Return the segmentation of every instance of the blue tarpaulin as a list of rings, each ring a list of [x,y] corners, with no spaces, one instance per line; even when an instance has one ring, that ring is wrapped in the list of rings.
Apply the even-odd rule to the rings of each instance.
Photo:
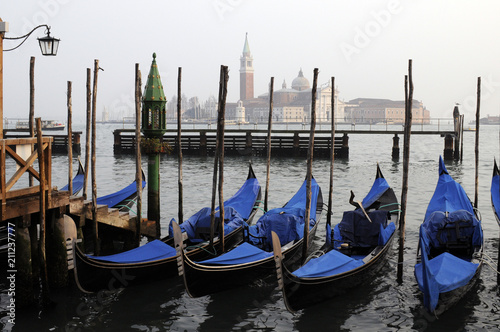
[[[306,195],[306,180],[301,187],[288,203],[282,208],[270,210],[257,221],[256,225],[249,227],[250,234],[259,237],[263,237],[263,239],[257,239],[250,235],[251,243],[245,242],[228,252],[216,258],[200,262],[201,264],[220,265],[225,265],[242,264],[256,261],[273,256],[271,252],[272,248],[271,231],[275,231],[280,237],[281,244],[283,245],[293,240],[299,240],[303,235]],[[315,223],[316,213],[315,213],[320,189],[316,181],[312,178],[311,185],[311,213],[310,224],[312,227]],[[263,240],[263,245],[258,243]],[[264,250],[257,247],[258,244]]]
[[[449,212],[463,209],[468,211],[473,214],[474,212],[470,200],[462,186],[454,180],[448,173],[443,160],[440,155],[439,162],[439,174],[440,174],[436,188],[428,206],[425,216],[425,220],[435,211],[449,211]]]
[[[366,209],[380,198],[390,187],[385,178],[381,177],[380,178],[376,178],[369,192],[365,197],[362,202],[362,206]]]
[[[246,221],[249,217],[252,211],[260,190],[260,184],[256,178],[248,178],[241,188],[230,198],[224,202],[224,220],[225,218],[224,234],[228,234],[239,227],[246,225]],[[202,209],[181,224],[179,225],[182,232],[186,232],[189,238],[192,242],[203,241],[197,234],[197,229],[205,228],[206,229],[211,227],[211,220],[210,216],[211,212],[211,208],[207,207]],[[216,220],[220,220],[220,207],[217,207],[215,216]],[[169,237],[173,236],[172,219],[169,226]]]
[[[271,250],[272,244],[271,231],[274,231],[278,236],[282,245],[284,245],[290,242],[299,240],[303,237],[305,212],[306,192],[306,181],[304,181],[300,189],[284,207],[270,210],[256,222],[256,224],[249,227],[250,241],[256,245],[263,244],[264,250]],[[316,209],[320,188],[314,178],[311,182],[311,199],[310,220],[309,224],[312,228],[316,221]]]
[[[498,218],[500,218],[500,175],[496,174],[492,177],[491,190],[491,198],[493,205],[494,210]],[[495,165],[496,167],[496,162]]]
[[[453,255],[453,248],[447,250],[447,244],[468,245],[472,247],[482,247],[483,237],[481,223],[475,216],[471,203],[464,190],[459,183],[455,182],[448,172],[441,157],[439,161],[439,180],[427,210],[424,221],[420,227],[419,237],[421,254],[421,263],[415,265],[414,273],[420,289],[424,296],[424,305],[430,312],[434,312],[439,302],[439,294],[451,291],[466,285],[473,277],[479,265],[471,262],[471,257],[458,257]],[[438,252],[446,250],[435,257],[430,256],[433,248]]]
[[[345,242],[349,242],[351,246],[358,247],[370,247],[380,245],[384,245],[388,238],[386,234],[391,230],[389,229],[386,233],[387,220],[389,213],[388,211],[378,210],[372,211],[368,213],[371,223],[366,217],[360,208],[353,211],[345,211],[342,219],[337,228],[339,231],[341,236],[340,241]]]
[[[176,255],[176,250],[172,247],[159,240],[154,240],[144,245],[134,249],[121,253],[112,255],[104,256],[94,256],[88,255],[88,257],[97,260],[118,263],[135,263],[148,262],[167,258],[172,257]]]
[[[220,256],[200,262],[206,265],[228,265],[243,264],[256,261],[270,257],[273,255],[271,252],[267,252],[256,247],[244,241],[242,244],[236,247],[232,250]]]
[[[73,179],[72,183],[73,187],[73,195],[75,195],[83,188],[84,180],[84,174],[77,174]],[[68,184],[61,188],[61,191],[68,191],[69,189],[69,184]]]
[[[336,250],[332,250],[317,258],[312,259],[303,266],[292,273],[296,276],[303,278],[324,277],[336,275],[356,268],[363,265],[363,261],[355,259],[341,253]]]
[[[106,205],[111,208],[117,206],[121,202],[133,194],[137,192],[136,181],[133,181],[132,183],[119,191],[102,197],[98,197],[96,201],[98,205]],[[142,181],[142,187],[144,188],[146,184],[146,181]]]

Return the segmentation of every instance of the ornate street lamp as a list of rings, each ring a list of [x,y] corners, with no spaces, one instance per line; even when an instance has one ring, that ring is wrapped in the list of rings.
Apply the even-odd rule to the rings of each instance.
[[[4,138],[3,137],[3,51],[11,51],[16,49],[22,45],[35,30],[42,27],[46,27],[46,37],[38,38],[41,51],[43,56],[56,56],[58,48],[60,39],[55,38],[50,36],[50,27],[47,25],[40,25],[34,28],[28,33],[23,36],[17,37],[5,37],[5,33],[9,30],[8,22],[3,22],[0,18],[0,139]],[[3,50],[3,39],[10,40],[18,40],[22,39],[21,43],[15,47],[9,49]]]

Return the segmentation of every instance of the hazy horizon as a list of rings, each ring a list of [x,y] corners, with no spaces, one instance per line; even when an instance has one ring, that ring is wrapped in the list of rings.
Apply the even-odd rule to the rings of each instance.
[[[61,39],[58,55],[54,57],[42,57],[36,38],[44,36],[44,28],[39,29],[17,50],[4,53],[4,118],[27,118],[29,111],[29,64],[31,56],[35,56],[35,115],[64,121],[67,112],[66,101],[67,80],[73,82],[73,116],[76,122],[84,120],[86,69],[93,68],[95,58],[104,70],[99,72],[97,100],[98,119],[105,106],[109,110],[133,108],[135,63],[139,62],[144,84],[155,51],[165,93],[169,101],[177,92],[177,69],[182,66],[182,92],[189,97],[197,96],[202,103],[211,95],[217,96],[220,65],[229,65],[229,85],[227,102],[236,102],[239,97],[239,61],[247,32],[251,52],[254,59],[254,95],[266,93],[271,76],[275,78],[275,90],[279,89],[284,79],[289,87],[301,68],[306,78],[312,83],[313,68],[320,68],[318,84],[327,83],[333,75],[340,93],[339,98],[346,101],[357,98],[404,99],[404,77],[408,72],[408,60],[413,59],[414,99],[422,101],[433,118],[451,118],[454,104],[458,102],[467,122],[473,120],[476,108],[477,76],[482,78],[481,117],[500,114],[500,69],[496,62],[500,59],[500,49],[496,42],[500,36],[500,25],[496,16],[500,3],[493,1],[318,1],[259,1],[223,0],[174,2],[158,1],[120,1],[34,0],[24,1],[4,0],[0,5],[0,18],[9,23],[8,38],[23,35],[39,24],[51,25],[51,35]],[[16,46],[19,42],[4,40],[4,49]]]

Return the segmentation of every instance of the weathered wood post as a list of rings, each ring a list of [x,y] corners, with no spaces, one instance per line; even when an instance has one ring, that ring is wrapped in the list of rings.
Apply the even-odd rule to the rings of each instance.
[[[225,117],[225,109],[227,94],[227,84],[229,76],[228,73],[228,66],[222,66],[223,76],[223,84],[222,97],[220,103],[220,109],[221,115],[220,119],[221,133],[221,140],[219,146],[219,181],[218,183],[219,201],[220,225],[219,236],[221,243],[221,249],[223,253],[225,250],[225,236],[224,232],[225,216],[223,194],[223,187],[224,179],[223,175],[224,165],[224,151]]]
[[[141,73],[139,69],[139,65],[140,64],[136,63],[135,69],[135,105],[136,113],[135,111],[136,123],[135,133],[136,141],[136,177],[137,203],[137,215],[135,241],[138,247],[140,243],[141,233],[142,209],[142,170],[141,143],[141,131],[140,133],[141,124]]]
[[[304,221],[304,233],[303,237],[302,258],[302,263],[304,263],[307,257],[307,253],[309,245],[310,210],[312,208],[311,203],[311,197],[312,167],[314,147],[314,140],[316,121],[316,96],[318,73],[318,68],[315,68],[314,71],[313,84],[311,94],[312,101],[311,106],[311,120],[309,141],[307,162],[306,183],[306,207]]]
[[[399,249],[398,258],[397,281],[402,284],[403,272],[404,251],[405,235],[405,229],[406,209],[408,186],[409,159],[410,155],[410,143],[412,119],[413,84],[412,77],[412,59],[409,60],[408,76],[405,76],[405,116],[404,139],[403,164],[403,179],[402,183],[401,206],[399,230]]]
[[[200,146],[199,155],[202,156],[207,156],[207,138],[206,131],[200,131]]]
[[[97,203],[96,170],[96,118],[97,86],[99,66],[99,60],[95,59],[94,62],[94,75],[93,82],[92,105],[92,114],[91,118],[92,136],[91,156],[92,172],[91,176],[92,188],[92,218],[94,225],[93,231],[94,239],[94,255],[100,255],[100,248],[98,227],[97,214]]]
[[[15,219],[15,230],[9,221],[8,232],[15,234],[15,266],[17,271],[15,282],[16,293],[15,302],[17,306],[22,307],[33,303],[35,299],[34,296],[34,288],[33,288],[35,277],[33,273],[33,266],[38,266],[38,261],[32,261],[32,254],[33,250],[32,245],[36,245],[36,238],[32,241],[28,228],[26,228],[25,221],[30,221],[31,219],[29,215]],[[32,223],[36,226],[36,222]]]
[[[399,159],[400,150],[399,145],[399,141],[400,139],[397,133],[395,134],[394,135],[393,140],[392,155],[392,159],[397,160]]]
[[[210,246],[214,247],[213,246],[213,242],[215,234],[215,205],[217,186],[217,178],[218,170],[220,165],[219,162],[220,152],[223,148],[224,134],[222,130],[222,126],[224,119],[222,112],[222,101],[224,93],[225,71],[228,67],[221,65],[219,86],[218,105],[217,131],[216,138],[216,145],[215,150],[214,165],[212,187],[211,213],[210,216],[211,220],[210,227]],[[222,149],[220,148],[222,143]],[[222,207],[219,208],[222,210]],[[220,217],[222,218],[222,214]]]
[[[182,139],[181,141],[182,134],[181,119],[182,121],[181,106],[181,85],[182,69],[180,66],[178,69],[178,81],[177,104],[177,137],[178,159],[178,223],[181,224],[183,223],[183,181],[182,164],[183,160],[182,149]]]
[[[72,82],[68,80],[67,85],[67,105],[68,109],[67,120],[68,147],[68,189],[71,197],[73,194],[73,170],[72,166],[73,158],[72,130],[72,96],[71,98],[72,90]]]
[[[300,155],[300,140],[299,133],[297,132],[295,132],[293,138],[293,156],[295,157],[299,157]]]
[[[454,154],[453,159],[456,161],[460,159],[460,113],[457,105],[456,107],[455,105],[453,113],[454,127]]]
[[[267,144],[267,153],[266,176],[265,194],[264,207],[264,211],[268,212],[268,196],[270,176],[270,171],[271,149],[271,143],[272,125],[273,103],[273,95],[274,77],[271,77],[269,88],[269,114],[268,119]]]
[[[46,259],[46,190],[45,151],[44,153],[42,133],[41,118],[36,118],[37,144],[40,182],[39,189],[40,194],[39,201],[39,218],[40,230],[39,253],[41,269],[41,286],[42,302],[46,302],[48,299],[48,294],[49,290],[48,285],[48,279]]]
[[[85,200],[87,199],[88,183],[88,176],[90,152],[90,138],[91,132],[90,134],[91,122],[91,87],[90,89],[91,82],[91,69],[87,68],[86,94],[86,135],[85,154],[84,177],[83,196]]]
[[[474,206],[477,210],[478,206],[478,192],[479,158],[479,138],[480,116],[480,111],[481,89],[481,77],[478,77],[477,84],[477,95],[476,118],[476,122],[475,145],[475,193]]]
[[[333,76],[331,79],[332,92],[331,99],[331,106],[332,110],[331,119],[331,142],[330,159],[329,194],[328,199],[327,222],[327,227],[331,227],[331,222],[333,199],[333,176],[334,162],[334,158],[335,152],[334,154],[335,132],[335,105],[334,101],[335,89],[335,79]],[[330,236],[330,234],[327,234],[328,239]]]
[[[453,152],[453,135],[449,134],[446,134],[444,140],[444,144],[443,159],[447,161],[452,160],[453,160],[454,155]]]
[[[29,127],[30,135],[33,139],[35,137],[34,118],[35,87],[34,84],[34,73],[35,57],[32,56],[30,59],[30,97],[29,120]],[[33,177],[30,173],[29,178],[29,186],[33,186]],[[31,152],[35,151],[34,150],[34,146],[32,143],[31,148]]]
[[[342,137],[342,146],[339,152],[339,157],[344,158],[348,158],[349,156],[349,138],[347,134],[348,133],[344,133]]]
[[[144,152],[148,155],[148,219],[156,222],[156,237],[159,238],[161,233],[160,220],[160,192],[159,188],[160,176],[159,172],[160,160],[160,154],[163,149],[163,143],[162,138],[166,130],[166,100],[156,61],[156,53],[153,53],[153,58],[143,98],[142,117],[142,121],[141,130],[145,137],[144,139],[147,147]]]

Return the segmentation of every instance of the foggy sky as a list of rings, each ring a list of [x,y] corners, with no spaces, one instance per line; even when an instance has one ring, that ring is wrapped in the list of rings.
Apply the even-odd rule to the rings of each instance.
[[[275,91],[285,79],[289,87],[301,68],[311,83],[313,68],[320,68],[319,84],[325,83],[335,76],[341,99],[370,98],[404,99],[404,77],[408,70],[408,59],[413,59],[414,98],[423,102],[433,117],[451,117],[454,104],[459,102],[468,122],[475,114],[477,77],[482,76],[481,117],[500,114],[500,26],[498,1],[433,0],[409,1],[311,1],[213,0],[185,1],[1,0],[0,17],[11,26],[5,37],[20,36],[30,31],[34,26],[45,23],[51,26],[51,35],[62,40],[57,57],[42,57],[36,38],[44,36],[44,29],[39,29],[17,50],[4,53],[4,117],[29,117],[29,60],[35,55],[35,116],[62,120],[66,118],[66,81],[73,81],[73,114],[75,121],[84,121],[86,68],[93,68],[94,59],[98,59],[103,71],[99,72],[97,100],[98,119],[104,107],[110,110],[133,108],[135,63],[139,63],[144,83],[149,70],[153,52],[157,53],[157,62],[168,100],[177,93],[177,68],[182,67],[182,90],[188,97],[197,96],[202,102],[212,95],[217,96],[220,65],[229,65],[228,103],[239,99],[239,61],[247,31],[254,62],[255,96],[266,92],[270,77],[275,77]],[[16,46],[16,42],[4,40],[4,49]]]

